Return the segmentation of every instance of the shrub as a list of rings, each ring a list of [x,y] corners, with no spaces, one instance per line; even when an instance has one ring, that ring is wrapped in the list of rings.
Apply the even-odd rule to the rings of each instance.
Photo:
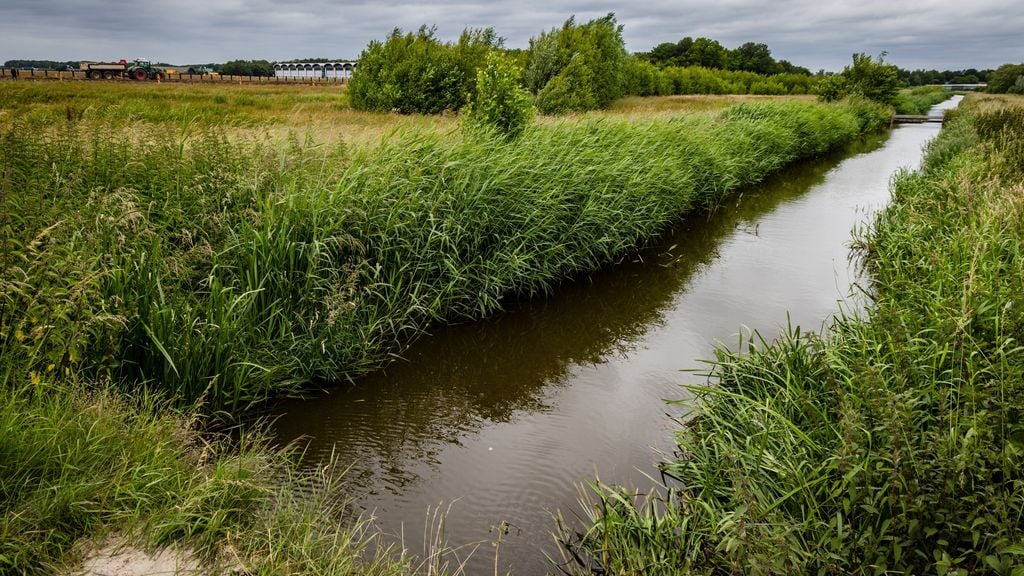
[[[818,89],[819,98],[823,101],[833,101],[849,95],[859,95],[881,103],[891,105],[895,103],[898,89],[898,68],[884,62],[885,52],[876,59],[861,53],[854,53],[852,64],[845,67],[841,75],[825,77],[819,84]]]
[[[1011,93],[1024,94],[1024,64],[1005,64],[1001,66],[989,76],[987,91],[993,93]]]
[[[598,108],[599,104],[595,95],[593,74],[591,68],[587,66],[582,57],[577,56],[573,58],[561,72],[547,83],[537,96],[537,107],[543,114],[554,114],[592,110]]]
[[[492,128],[512,138],[518,136],[526,128],[533,116],[534,110],[530,96],[520,84],[522,71],[512,59],[496,51],[493,51],[486,56],[486,64],[477,74],[476,89],[472,97],[466,117],[468,125]]]
[[[356,109],[374,111],[397,111],[403,113],[437,113],[447,110],[455,111],[461,109],[475,85],[477,70],[488,52],[502,43],[492,29],[465,30],[457,44],[445,44],[436,38],[434,29],[423,26],[415,33],[403,34],[397,27],[384,42],[372,41],[361,55],[359,65],[354,72],[349,88],[352,104]]]
[[[623,95],[623,68],[628,58],[622,35],[622,27],[617,24],[614,14],[578,26],[572,17],[559,29],[553,29],[531,40],[525,78],[527,87],[538,96],[538,108],[545,113],[568,110],[586,110],[605,107],[613,100]]]

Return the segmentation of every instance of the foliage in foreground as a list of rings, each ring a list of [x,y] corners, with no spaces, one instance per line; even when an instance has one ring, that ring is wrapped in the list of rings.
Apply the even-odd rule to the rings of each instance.
[[[720,573],[725,574],[993,574],[1018,576],[1024,572],[1024,353],[1024,176],[1024,106],[996,110],[977,109],[958,116],[929,147],[922,172],[901,174],[893,183],[893,204],[877,217],[872,233],[858,242],[874,281],[874,301],[863,318],[840,317],[823,338],[793,332],[772,343],[748,341],[746,355],[719,350],[709,386],[694,388],[694,417],[677,433],[678,455],[662,465],[673,487],[660,497],[641,497],[611,488],[598,489],[599,504],[590,510],[592,524],[570,544],[581,566],[618,574]]]
[[[599,120],[529,128],[517,139],[406,133],[349,157],[341,148],[326,151],[295,142],[286,150],[211,134],[183,137],[163,130],[139,131],[136,139],[113,138],[104,129],[70,123],[57,132],[17,124],[3,133],[0,226],[0,351],[4,359],[0,369],[20,377],[51,372],[109,378],[126,388],[153,387],[188,405],[203,397],[211,407],[239,408],[322,381],[351,378],[375,367],[433,322],[483,317],[499,309],[504,298],[543,292],[564,279],[604,266],[660,232],[691,209],[716,203],[726,193],[758,180],[794,160],[819,155],[885,123],[888,113],[864,102],[835,105],[790,102],[742,104],[720,113],[641,122]]]
[[[0,404],[0,574],[69,574],[89,545],[100,546],[106,537],[118,537],[143,548],[159,548],[174,544],[185,547],[210,566],[228,567],[252,574],[397,575],[411,572],[410,560],[383,542],[367,521],[353,515],[339,495],[335,476],[324,468],[315,475],[295,473],[287,452],[271,452],[250,437],[236,444],[198,435],[183,415],[151,397],[131,400],[102,386],[87,386],[66,378],[55,384],[51,375],[5,382]]]

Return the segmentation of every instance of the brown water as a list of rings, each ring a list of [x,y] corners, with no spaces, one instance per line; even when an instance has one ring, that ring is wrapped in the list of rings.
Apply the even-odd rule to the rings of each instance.
[[[856,307],[848,297],[855,278],[847,259],[851,230],[888,201],[888,179],[899,168],[918,166],[922,145],[939,131],[937,123],[903,126],[833,157],[795,167],[732,198],[714,213],[689,217],[655,245],[613,267],[561,287],[554,295],[508,306],[509,311],[477,323],[439,328],[413,346],[401,361],[347,389],[279,406],[274,432],[282,442],[302,437],[308,441],[307,461],[316,462],[335,454],[342,463],[353,463],[347,479],[359,505],[376,516],[382,529],[403,539],[415,551],[421,542],[429,507],[452,505],[445,530],[450,545],[483,542],[470,561],[468,574],[493,573],[495,527],[504,521],[512,525],[501,546],[499,566],[520,575],[552,572],[544,554],[559,555],[550,535],[555,509],[570,517],[577,511],[577,485],[597,476],[606,482],[644,487],[656,473],[657,451],[670,451],[673,428],[682,408],[662,401],[685,397],[681,384],[703,382],[693,370],[713,355],[715,341],[733,345],[752,328],[771,338],[788,323],[816,331],[841,307]]]

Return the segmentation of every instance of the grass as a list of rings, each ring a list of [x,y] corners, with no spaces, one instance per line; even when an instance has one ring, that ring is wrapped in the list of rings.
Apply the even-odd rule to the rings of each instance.
[[[925,115],[935,105],[952,97],[953,93],[939,86],[923,86],[917,88],[901,90],[897,95],[894,105],[897,114],[916,115]]]
[[[1024,283],[1024,155],[1022,146],[1024,99],[994,101],[973,96],[928,149],[922,171],[900,173],[892,184],[893,202],[854,245],[873,280],[873,301],[863,317],[840,316],[822,337],[793,330],[773,343],[752,337],[735,351],[719,350],[707,386],[694,386],[693,416],[677,431],[677,456],[663,463],[663,489],[646,496],[597,485],[587,527],[562,532],[580,573],[651,574],[716,573],[773,574],[1019,574],[1024,573],[1024,348]]]
[[[73,570],[86,541],[97,543],[116,533],[145,550],[183,543],[209,566],[241,566],[250,574],[396,574],[413,572],[413,563],[399,551],[382,543],[367,518],[356,517],[338,497],[337,472],[324,468],[317,474],[299,475],[293,471],[288,452],[269,452],[258,439],[246,438],[234,444],[199,434],[178,412],[150,396],[129,400],[117,391],[43,377],[24,387],[8,381],[0,407],[0,563],[3,574],[44,574]]]
[[[19,123],[4,132],[3,241],[5,246],[2,350],[12,373],[43,372],[46,368],[112,379],[131,389],[142,386],[161,389],[188,406],[202,398],[211,406],[238,409],[319,381],[351,378],[377,366],[433,322],[483,317],[499,309],[504,298],[545,292],[564,279],[607,265],[652,238],[691,209],[715,204],[721,197],[798,159],[816,156],[884,123],[885,111],[864,103],[748,102],[718,113],[649,120],[582,119],[531,128],[515,142],[426,131],[401,132],[375,148],[322,147],[294,139],[287,145],[229,138],[222,133],[138,128],[127,137],[114,137],[104,128],[73,120],[54,134]]]
[[[270,451],[258,437],[231,441],[205,432],[218,408],[233,412],[316,383],[351,378],[383,363],[431,323],[484,316],[500,308],[503,299],[546,291],[564,280],[616,261],[693,208],[715,204],[723,195],[798,159],[812,157],[886,124],[887,112],[863,103],[746,102],[719,112],[624,118],[591,116],[543,122],[514,143],[457,133],[450,118],[417,129],[423,118],[365,115],[374,137],[355,143],[300,137],[297,109],[311,109],[316,122],[347,117],[341,96],[304,88],[49,83],[42,88],[12,83],[0,89],[5,128],[0,135],[0,501],[0,564],[4,573],[40,574],[74,566],[84,543],[118,533],[149,548],[181,544],[213,566],[238,563],[249,573],[395,574],[459,572],[441,552],[416,560],[383,542],[368,521],[352,514],[338,495],[331,473],[314,480],[293,471],[289,454]],[[279,125],[289,136],[267,135],[265,125]]]
[[[352,145],[373,145],[388,133],[398,129],[436,129],[443,132],[455,127],[454,119],[428,116],[366,113],[351,109],[345,85],[259,85],[105,82],[0,82],[0,121],[7,123],[17,120],[38,126],[58,127],[71,120],[103,127],[108,130],[120,131],[134,127],[160,127],[166,131],[201,130],[216,127],[235,137],[269,137],[280,141],[292,134],[307,135],[319,142],[332,144],[342,142]]]
[[[403,130],[436,131],[443,135],[458,128],[457,117],[368,113],[355,110],[350,105],[346,85],[269,85],[201,84],[67,81],[63,82],[0,82],[0,122],[7,124],[16,120],[36,126],[58,127],[70,120],[102,126],[107,130],[121,131],[136,127],[158,127],[176,132],[217,128],[236,138],[264,138],[280,141],[294,135],[330,145],[341,143],[359,147],[374,146],[391,133]],[[801,99],[814,100],[808,96],[779,97],[767,96],[653,96],[622,98],[606,113],[596,112],[583,116],[592,118],[606,116],[647,119],[680,113],[716,111],[740,102]],[[540,117],[542,124],[556,124],[565,120],[557,117]]]

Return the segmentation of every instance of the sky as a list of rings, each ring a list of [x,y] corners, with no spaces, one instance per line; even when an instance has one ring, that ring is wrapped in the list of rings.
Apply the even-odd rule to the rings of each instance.
[[[1024,0],[841,0],[648,0],[644,1],[578,0],[518,0],[512,3],[477,0],[394,1],[289,0],[1,0],[0,5],[0,59],[101,60],[143,57],[174,64],[221,62],[234,59],[356,58],[370,40],[384,38],[395,26],[410,31],[423,24],[435,25],[441,39],[456,39],[464,27],[493,27],[510,48],[527,47],[531,36],[561,24],[572,14],[581,22],[613,12],[624,27],[624,37],[629,51],[646,51],[661,42],[674,42],[685,36],[714,38],[730,49],[747,41],[767,43],[774,56],[811,69],[841,70],[855,52],[888,53],[887,61],[908,69],[937,69],[994,68],[1006,62],[1024,62]]]

